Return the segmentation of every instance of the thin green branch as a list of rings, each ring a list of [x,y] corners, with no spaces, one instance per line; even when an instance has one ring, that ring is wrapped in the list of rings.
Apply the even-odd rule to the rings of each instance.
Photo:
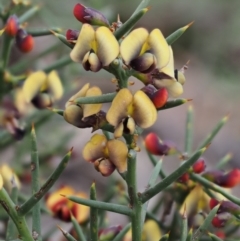
[[[58,227],[64,236],[68,241],[77,241],[71,234],[63,230],[62,228]]]
[[[167,43],[170,45],[172,45],[185,31],[194,23],[192,22],[187,25],[179,29],[174,32],[169,36],[166,38]]]
[[[158,241],[168,241],[169,239],[169,233],[168,233],[164,235],[160,238],[160,240]]]
[[[64,56],[64,57],[58,60],[52,64],[42,70],[45,71],[47,73],[51,72],[53,70],[61,68],[73,62],[69,56]]]
[[[111,203],[107,203],[99,201],[90,200],[81,198],[74,196],[67,196],[65,197],[72,201],[76,203],[82,204],[83,205],[100,209],[113,212],[118,213],[129,216],[133,215],[132,214],[132,210],[129,208],[125,206]]]
[[[230,117],[226,116],[220,120],[212,131],[207,137],[200,145],[198,148],[198,149],[202,148],[211,142],[216,135],[225,124],[228,120],[228,118]]]
[[[186,206],[184,212],[182,216],[182,221],[181,232],[180,241],[186,241],[188,234],[188,221],[186,211]]]
[[[40,5],[35,5],[37,6],[34,6],[27,11],[21,16],[18,18],[19,23],[23,23],[24,22],[30,18],[34,16],[35,16],[35,15],[40,9]]]
[[[62,29],[60,28],[50,28],[52,29],[48,29],[34,30],[36,29],[32,30],[27,30],[27,33],[33,36],[33,37],[37,37],[49,35],[52,35],[52,31],[56,32],[57,33],[61,33],[62,31]]]
[[[93,207],[90,207],[90,240],[93,241],[98,241],[98,209]],[[95,183],[93,183],[90,189],[90,199],[94,201],[96,201],[96,188]]]
[[[187,154],[188,156],[191,153],[192,149],[193,133],[193,109],[191,105],[190,105],[188,109],[187,114],[186,126],[185,131],[186,129],[185,136],[185,151]]]
[[[8,214],[13,221],[16,226],[19,233],[20,238],[21,238],[25,241],[34,241],[33,237],[32,237],[27,225],[25,218],[21,216],[19,216],[16,210],[17,206],[15,206],[15,205],[4,188],[2,188],[4,187],[0,188],[0,203],[4,209]]]
[[[131,17],[135,15],[133,14],[135,14],[140,10],[144,8],[148,7],[149,4],[151,0],[142,0],[136,9],[131,16]]]
[[[181,99],[176,99],[167,101],[167,102],[163,107],[156,109],[159,111],[168,109],[176,107],[186,103],[192,100],[193,99],[187,99],[179,98]]]
[[[55,36],[63,43],[68,47],[72,49],[73,49],[74,45],[75,44],[70,43],[66,38],[65,36],[54,31],[52,31],[52,35],[53,33],[54,35]]]
[[[209,229],[210,224],[213,218],[216,214],[218,210],[220,205],[218,205],[212,209],[204,221],[201,225],[196,231],[193,235],[192,240],[192,241],[196,241],[199,240],[199,239],[203,233],[204,232]]]
[[[71,157],[72,149],[65,155],[65,156],[59,164],[58,166],[47,180],[43,186],[35,193],[21,206],[18,209],[19,216],[20,215],[24,215],[32,209],[35,204],[41,200],[41,199],[49,190],[54,184],[59,177],[65,169],[70,158]]]
[[[12,240],[17,237],[17,233],[15,232],[17,232],[16,227],[12,219],[9,216],[8,225],[7,223],[6,237],[6,241],[8,241]],[[18,195],[18,189],[16,185],[15,186],[15,182],[14,185],[12,188],[11,195],[10,197],[14,203],[17,203]],[[15,181],[13,180],[14,183]]]
[[[122,37],[130,31],[139,20],[140,19],[142,18],[149,9],[148,8],[144,8],[140,10],[132,15],[121,27],[114,32],[114,34],[117,40],[121,39]]]
[[[85,237],[82,229],[80,225],[73,215],[71,215],[71,220],[73,224],[74,230],[75,230],[78,237],[78,241],[87,241],[86,237]]]
[[[220,160],[217,164],[216,167],[217,169],[221,169],[231,160],[233,156],[232,153],[229,153],[227,154],[222,158]]]
[[[104,103],[108,103],[112,102],[115,97],[117,93],[115,92],[113,93],[109,93],[98,96],[81,97],[76,99],[74,102],[74,103],[79,104],[91,104]]]
[[[205,151],[207,148],[205,147],[195,152],[191,157],[176,170],[164,179],[162,181],[151,188],[147,190],[140,195],[140,200],[141,198],[142,203],[144,203],[160,192],[165,189],[174,182],[190,168],[199,158]]]
[[[146,151],[149,158],[153,165],[154,167],[158,162],[158,161],[150,152]],[[161,168],[159,175],[163,180],[166,176],[167,176]]]
[[[32,181],[31,186],[32,184],[32,194],[36,193],[39,189],[40,185],[39,184],[39,162],[37,144],[36,135],[35,131],[34,126],[32,126],[31,137],[31,165]],[[41,235],[41,206],[40,202],[38,202],[33,206],[32,215],[32,232],[36,238],[35,239],[36,241],[40,241],[42,240]]]
[[[211,182],[199,175],[192,173],[190,175],[191,180],[192,180],[199,183],[206,188],[210,189],[216,192],[221,194],[228,199],[238,205],[240,205],[240,199],[229,193],[219,186]]]

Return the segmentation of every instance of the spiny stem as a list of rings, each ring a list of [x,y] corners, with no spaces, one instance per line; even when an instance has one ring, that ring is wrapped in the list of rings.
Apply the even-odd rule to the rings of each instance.
[[[36,135],[35,131],[34,126],[32,126],[31,137],[31,161],[32,181],[32,194],[36,193],[39,189],[40,188],[39,181],[39,162],[37,144]],[[35,239],[36,241],[40,241],[42,240],[41,235],[41,207],[40,202],[39,202],[35,204],[32,211],[32,232],[36,238]]]
[[[98,209],[93,207],[90,207],[90,240],[93,241],[98,241]],[[90,199],[96,201],[96,188],[95,183],[93,183],[90,189]]]
[[[82,229],[80,225],[77,221],[73,215],[71,215],[71,220],[73,224],[75,230],[77,234],[78,238],[79,241],[87,241],[85,237]]]
[[[27,33],[33,36],[34,37],[44,36],[48,35],[52,35],[52,31],[57,32],[55,33],[59,33],[63,31],[62,30],[61,28],[50,28],[52,29],[48,29],[34,30],[27,30]]]

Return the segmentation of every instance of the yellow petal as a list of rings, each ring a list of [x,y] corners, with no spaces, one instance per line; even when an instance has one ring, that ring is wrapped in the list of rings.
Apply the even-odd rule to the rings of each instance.
[[[76,43],[73,49],[70,54],[71,59],[75,62],[82,62],[84,57],[87,52],[91,50],[91,45],[92,43],[95,39],[95,32],[92,26],[88,24],[83,24],[79,35]]]
[[[25,81],[23,87],[23,93],[25,98],[27,102],[31,102],[31,101],[40,91],[42,87],[46,82],[47,78],[46,74],[42,71],[37,71],[39,72],[35,72],[29,75],[27,79]]]
[[[106,116],[107,121],[111,124],[116,127],[124,118],[128,116],[127,110],[128,106],[132,103],[133,97],[129,89],[125,88],[120,90],[114,99],[110,108]]]
[[[76,99],[82,97],[84,97],[86,95],[87,91],[89,88],[90,84],[88,83],[86,83],[78,92],[69,99],[65,106],[65,107],[69,107],[68,106],[73,104],[72,102]]]
[[[84,118],[92,115],[97,113],[101,110],[102,104],[84,104],[83,107]],[[86,95],[86,97],[93,96],[97,96],[102,95],[102,91],[101,90],[99,87],[94,86],[87,90],[85,97]]]
[[[169,94],[171,96],[175,98],[179,96],[183,93],[183,87],[179,82],[175,81],[173,84],[167,87],[166,87]]]
[[[3,180],[1,174],[0,175],[0,191],[2,189],[3,185]]]
[[[71,211],[74,217],[75,217],[79,224],[83,223],[87,220],[89,216],[90,208],[87,206],[81,205],[76,203],[72,203],[72,206]],[[87,199],[88,198],[86,194],[82,192],[75,194],[74,196]]]
[[[120,138],[123,134],[124,127],[123,122],[122,120],[116,127],[114,133],[114,138]]]
[[[155,122],[157,118],[157,111],[151,100],[149,98],[143,91],[140,90],[136,92],[133,98],[133,114],[132,116],[138,126],[142,128],[147,128],[153,125]]]
[[[106,156],[105,151],[105,149],[107,144],[107,140],[105,136],[104,135],[96,134],[95,135],[94,134],[88,143],[87,141],[87,143],[83,149],[83,157],[86,161],[91,162],[93,162],[99,158],[104,157]]]
[[[49,92],[51,93],[55,101],[56,100],[57,100],[61,98],[63,94],[63,87],[60,79],[58,75],[57,71],[54,70],[50,72],[47,78],[47,83]]]
[[[127,65],[131,62],[130,61],[138,57],[140,54],[143,46],[148,37],[149,34],[147,30],[143,28],[139,28],[134,30],[122,41],[120,48],[120,52],[122,57],[124,61]]]
[[[127,169],[127,161],[128,149],[125,143],[119,140],[111,140],[107,142],[107,147],[109,154],[109,160],[116,166],[117,170],[121,173],[125,172]]]
[[[66,203],[69,201],[64,197],[60,195],[62,195],[69,196],[67,195],[71,195],[75,192],[74,191],[70,186],[65,186],[63,187],[49,195],[49,196],[46,202],[46,206],[51,210],[54,211],[54,207],[58,204],[63,202]]]
[[[119,52],[119,44],[118,42],[111,31],[106,27],[102,26],[103,27],[99,27],[96,31],[97,51],[97,55],[102,64],[102,66],[107,66],[118,56]]]
[[[86,70],[90,70],[94,72],[98,72],[102,67],[102,65],[98,57],[95,53],[91,52],[93,53],[90,53],[87,61],[86,64],[83,62],[83,66]],[[89,66],[89,69],[87,69],[87,66]]]
[[[70,105],[65,109],[64,114],[64,119],[69,123],[77,127],[82,128],[86,127],[84,122],[82,122],[83,115],[83,111],[81,107],[76,105]]]
[[[198,185],[192,189],[186,198],[179,211],[181,215],[182,214],[183,214],[185,207],[186,204],[186,210],[187,216],[194,215],[200,211],[203,210],[208,212],[209,210],[209,203],[210,199],[208,195],[203,191],[202,186]]]
[[[161,233],[159,227],[159,226],[155,221],[151,220],[147,220],[144,225],[143,228],[142,237],[142,241],[159,241],[161,237]]]
[[[153,29],[149,35],[148,41],[150,48],[151,54],[152,52],[155,56],[157,60],[157,63],[156,68],[160,69],[167,65],[169,61],[170,57],[169,48],[165,38],[159,29]]]
[[[173,78],[175,78],[174,73],[174,63],[173,52],[171,46],[167,46],[169,47],[169,54],[170,54],[168,63],[167,64],[165,67],[161,68],[160,72],[161,72]]]

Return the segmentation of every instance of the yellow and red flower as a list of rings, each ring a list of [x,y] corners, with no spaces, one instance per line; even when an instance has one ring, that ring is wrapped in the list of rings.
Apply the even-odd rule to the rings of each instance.
[[[124,88],[120,90],[114,99],[110,108],[107,113],[106,117],[108,122],[116,128],[114,134],[115,138],[121,137],[123,133],[129,134],[133,134],[135,130],[135,126],[137,125],[142,128],[147,128],[153,125],[157,118],[157,112],[155,107],[152,102],[149,98],[143,91],[139,90],[133,95],[129,89]]]
[[[114,140],[107,140],[107,139],[104,135],[96,134],[95,134],[85,146],[83,149],[83,157],[86,161],[94,163],[95,169],[100,172],[103,176],[107,176],[111,175],[115,168],[121,173],[125,172],[127,169],[127,161],[128,149],[126,145],[123,141],[112,139]]]
[[[54,216],[62,220],[67,222],[71,221],[71,215],[73,215],[79,223],[83,223],[88,220],[89,214],[89,207],[75,203],[71,202],[64,196],[71,195],[75,194],[74,195],[81,198],[87,198],[86,194],[82,192],[76,193],[74,189],[73,189],[69,186],[65,186],[49,195],[46,201],[46,203],[47,207],[51,210]]]
[[[48,75],[44,72],[42,71],[38,71],[31,74],[28,77],[25,81],[23,87],[23,92],[26,100],[29,104],[31,102],[34,106],[40,109],[48,107],[51,107],[54,101],[60,99],[63,93],[63,89],[60,78],[59,77],[56,71],[52,70]]]
[[[69,99],[65,105],[64,118],[67,122],[77,127],[81,128],[92,127],[92,125],[89,121],[83,120],[86,119],[86,118],[98,113],[101,110],[102,104],[87,104],[77,105],[77,104],[73,102],[78,98],[82,97],[97,96],[101,95],[102,93],[100,88],[96,86],[94,86],[90,88],[90,84],[88,83],[81,88],[79,92],[78,92]]]
[[[75,62],[79,62],[83,64],[84,69],[88,71],[90,70],[94,72],[98,72],[102,68],[110,65],[111,62],[118,56],[119,52],[119,46],[118,42],[111,31],[105,26],[100,27],[95,30],[91,25],[87,24],[83,24],[82,28],[79,35],[75,45],[73,49],[70,54],[71,59]]]

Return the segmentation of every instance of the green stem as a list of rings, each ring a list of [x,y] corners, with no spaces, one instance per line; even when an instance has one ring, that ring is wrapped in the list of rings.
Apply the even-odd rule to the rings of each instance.
[[[131,17],[135,15],[133,14],[135,14],[140,10],[146,7],[148,7],[148,3],[149,4],[151,0],[142,0],[134,12],[131,16]]]
[[[186,129],[185,136],[185,151],[187,154],[188,155],[190,154],[192,149],[193,133],[193,109],[191,105],[190,105],[188,109],[187,115],[186,126],[185,131]]]
[[[52,35],[52,31],[57,32],[55,33],[59,33],[63,31],[62,30],[61,28],[50,28],[52,29],[48,29],[34,30],[27,30],[27,33],[33,36],[34,37],[44,36],[48,35]]]
[[[6,241],[8,241],[12,240],[17,237],[16,231],[16,227],[12,219],[10,217],[9,219],[6,232]],[[18,195],[18,189],[15,184],[15,186],[13,188],[12,186],[11,198],[14,203],[17,203]]]
[[[71,220],[73,224],[74,230],[76,231],[78,238],[79,241],[87,241],[85,237],[82,229],[80,225],[77,221],[73,215],[71,216]]]
[[[20,238],[24,240],[25,241],[34,241],[33,237],[32,237],[27,225],[26,221],[24,217],[18,215],[16,209],[17,208],[13,202],[4,188],[1,188],[0,191],[0,203],[5,210],[11,218],[16,226],[18,230]]]
[[[37,144],[36,135],[35,130],[33,125],[31,133],[31,162],[32,182],[32,194],[36,193],[39,189],[40,185],[39,184],[39,162]],[[42,240],[41,235],[41,207],[40,202],[39,202],[35,204],[32,211],[32,232],[36,238],[35,239],[36,241],[40,241]]]
[[[19,207],[17,211],[18,211],[19,215],[24,215],[32,209],[36,204],[36,203],[40,201],[41,199],[49,190],[54,184],[59,177],[65,169],[70,158],[71,157],[72,149],[71,149],[62,160],[58,166],[47,180],[43,186],[26,201],[23,205]]]
[[[137,12],[132,15],[120,28],[115,31],[117,32],[114,32],[114,34],[117,40],[121,39],[122,37],[130,31],[139,20],[141,17],[145,15],[145,14],[148,10],[148,8],[144,8]]]
[[[90,241],[98,241],[98,209],[93,207],[90,207]],[[93,183],[90,189],[90,199],[96,201],[96,190],[95,183]]]
[[[180,241],[186,241],[188,234],[188,221],[186,211],[185,209],[183,216],[182,214],[182,223],[181,232]]]
[[[200,145],[198,148],[198,149],[202,148],[211,142],[216,135],[225,124],[228,120],[228,116],[226,116],[220,120],[212,131],[207,137]]]
[[[65,238],[69,241],[77,241],[70,233],[65,231],[59,227],[58,227],[61,231]]]
[[[76,104],[93,104],[104,103],[108,103],[112,102],[116,95],[116,92],[112,93],[109,93],[98,96],[81,97],[76,99],[74,102]]]
[[[219,186],[211,182],[204,178],[199,175],[192,173],[190,175],[191,180],[192,180],[199,183],[206,188],[210,189],[216,192],[221,194],[228,199],[238,205],[240,205],[240,199],[229,193]]]
[[[70,57],[68,56],[66,56],[58,60],[52,64],[42,70],[45,71],[47,73],[51,72],[52,70],[61,68],[71,63],[72,63],[72,61]]]
[[[176,99],[167,101],[167,103],[162,107],[157,109],[158,111],[162,110],[166,110],[167,109],[176,107],[186,103],[192,100],[190,99],[184,99],[180,98],[182,99]]]
[[[100,209],[113,212],[118,213],[129,216],[133,215],[132,214],[132,210],[129,208],[125,206],[116,204],[103,202],[99,201],[90,200],[81,198],[74,196],[67,196],[65,197],[72,201],[76,203],[82,204],[83,205]]]
[[[155,165],[159,162],[157,160],[151,153],[147,151],[147,154],[149,158],[153,165],[153,166],[157,166]],[[161,168],[159,175],[162,179],[163,179],[167,176]]]
[[[132,150],[130,150],[128,156],[128,169],[127,173],[126,180],[128,187],[128,193],[130,201],[130,207],[132,208],[133,212],[131,217],[132,227],[132,239],[133,241],[137,241],[141,240],[142,224],[142,204],[138,197],[137,185],[136,168],[136,151]]]
[[[230,153],[227,154],[222,158],[220,160],[217,164],[216,167],[217,169],[221,169],[231,160],[233,155]]]
[[[55,35],[53,36],[55,36],[63,43],[68,47],[72,49],[73,49],[74,45],[75,44],[70,43],[66,38],[64,35],[56,33],[57,32],[53,32],[51,33]]]
[[[36,12],[38,12],[40,8],[40,5],[37,5],[31,8],[27,11],[21,16],[18,18],[19,22],[19,23],[23,23],[24,22],[30,18],[34,16],[35,16]]]
[[[190,168],[199,158],[204,152],[207,148],[206,147],[197,151],[193,154],[191,158],[190,158],[184,163],[176,170],[160,182],[151,188],[147,190],[140,195],[140,200],[141,198],[142,203],[144,203],[160,192],[165,189],[171,184],[174,182]]]

